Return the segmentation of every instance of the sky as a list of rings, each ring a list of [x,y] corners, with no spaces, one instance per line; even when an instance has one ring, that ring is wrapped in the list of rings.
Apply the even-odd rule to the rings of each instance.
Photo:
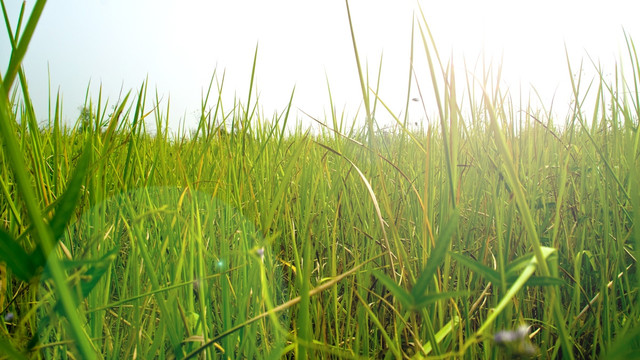
[[[215,73],[214,90],[224,74],[223,101],[228,110],[237,98],[246,103],[254,54],[257,46],[256,86],[261,111],[266,119],[285,109],[294,88],[294,117],[304,125],[312,123],[302,111],[322,120],[326,119],[330,110],[328,82],[337,112],[344,112],[348,119],[363,118],[362,98],[345,4],[342,0],[313,1],[273,0],[202,1],[198,0],[49,0],[24,61],[30,92],[40,121],[48,119],[49,94],[62,93],[65,120],[73,124],[88,92],[96,103],[99,89],[112,105],[130,89],[135,94],[146,78],[149,86],[148,110],[157,93],[164,110],[170,98],[170,123],[174,131],[182,120],[188,128],[195,126],[202,97]],[[574,67],[584,60],[586,69],[593,69],[588,56],[602,65],[606,75],[614,72],[614,64],[627,59],[624,31],[637,41],[640,34],[640,3],[636,1],[548,1],[413,1],[351,0],[349,4],[361,61],[368,65],[371,82],[376,78],[381,57],[382,67],[379,96],[398,115],[404,111],[407,90],[412,21],[419,16],[418,3],[422,9],[444,61],[452,57],[459,80],[482,58],[503,66],[503,88],[508,88],[516,96],[529,97],[533,85],[546,106],[553,100],[560,117],[565,116],[570,93],[570,80],[564,46]],[[428,90],[431,83],[426,67],[427,61],[420,41],[416,39],[414,61],[418,82],[425,96],[426,118],[436,113]],[[10,54],[10,47],[6,31],[0,38],[0,72],[6,69]],[[426,121],[422,103],[410,102],[411,122]],[[7,0],[6,4],[12,26],[16,26],[21,1]],[[393,119],[378,108],[377,120],[388,125]],[[413,86],[409,98],[418,97],[417,89]],[[28,10],[35,1],[27,1]]]

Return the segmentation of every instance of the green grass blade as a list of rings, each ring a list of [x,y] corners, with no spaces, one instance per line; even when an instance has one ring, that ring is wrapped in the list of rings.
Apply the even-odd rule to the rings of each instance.
[[[394,282],[392,279],[382,272],[375,270],[373,274],[391,293],[405,308],[410,309],[414,307],[414,301],[412,295],[407,291]]]
[[[446,336],[452,333],[456,326],[458,326],[460,319],[456,314],[450,321],[435,334],[435,337],[438,344],[442,342]],[[429,341],[424,347],[425,355],[428,355],[432,350],[432,345]],[[422,356],[416,356],[416,359],[422,359]]]
[[[438,292],[430,293],[421,297],[421,299],[415,303],[414,310],[419,310],[435,302],[447,299],[459,298],[464,296],[468,296],[470,292],[464,291],[452,291],[450,292]]]
[[[76,165],[76,168],[64,192],[58,200],[58,204],[56,208],[55,213],[49,224],[53,234],[54,239],[59,239],[67,226],[73,215],[79,200],[84,180],[89,168],[93,149],[91,139],[85,145],[81,156]]]
[[[436,242],[436,245],[429,256],[426,266],[422,271],[416,283],[412,289],[411,293],[414,298],[416,303],[420,303],[424,297],[429,283],[430,283],[438,268],[444,260],[449,246],[452,240],[458,225],[459,214],[454,213],[441,231]]]
[[[30,256],[11,236],[2,229],[0,229],[0,262],[4,261],[14,275],[19,279],[25,282],[30,282],[37,273],[39,268],[39,266],[32,261]]]
[[[551,276],[536,229],[522,185],[516,172],[512,155],[508,148],[504,134],[499,127],[498,120],[490,99],[485,90],[484,95],[485,104],[499,151],[504,160],[508,181],[512,186],[518,207],[534,254],[543,276]],[[570,359],[574,358],[573,353],[573,349],[566,326],[566,319],[560,307],[561,296],[554,288],[548,288],[547,293],[553,303],[553,315],[556,321],[562,344],[563,355]]]
[[[500,275],[498,272],[479,262],[470,258],[454,252],[449,252],[449,255],[463,265],[472,270],[493,283],[497,285],[501,284]]]
[[[353,23],[351,17],[351,13],[349,7],[348,0],[345,0],[346,7],[354,53],[356,63],[358,72],[362,95],[365,108],[367,129],[368,131],[369,148],[373,150],[370,156],[372,166],[375,166],[375,152],[376,150],[373,124],[374,120],[372,116],[369,97],[367,90],[367,86],[365,82],[360,59],[356,42],[356,39],[353,27]],[[375,167],[371,170],[375,173]]]
[[[6,358],[10,358],[16,360],[25,360],[29,358],[22,353],[17,350],[8,339],[9,338],[0,338],[0,353],[9,357]]]
[[[528,264],[517,279],[512,285],[496,307],[484,321],[481,327],[477,330],[476,334],[480,335],[486,332],[496,319],[501,312],[512,302],[512,298],[522,289],[534,273],[539,264],[535,256],[530,259]],[[555,249],[544,247],[541,250],[544,262],[546,262],[546,258],[556,251]]]
[[[563,279],[555,277],[533,276],[527,281],[526,286],[565,286],[568,284]]]
[[[82,327],[82,322],[77,311],[77,306],[66,284],[66,276],[54,251],[56,243],[51,230],[44,222],[34,193],[31,187],[31,183],[23,157],[22,152],[14,136],[15,131],[13,123],[14,119],[12,115],[7,91],[11,86],[20,66],[20,62],[23,57],[45,2],[38,0],[17,49],[13,52],[5,79],[0,87],[0,130],[6,154],[17,183],[18,190],[21,195],[35,231],[38,242],[44,253],[50,254],[48,266],[51,272],[62,305],[69,324],[72,336],[75,340],[79,352],[85,359],[95,359],[97,355],[91,342]]]
[[[42,12],[46,3],[46,0],[38,0],[34,5],[28,21],[21,35],[16,34],[16,40],[18,40],[17,47],[12,51],[9,64],[4,76],[3,85],[7,93],[12,86],[28,47]],[[5,21],[9,29],[10,27],[5,12]]]

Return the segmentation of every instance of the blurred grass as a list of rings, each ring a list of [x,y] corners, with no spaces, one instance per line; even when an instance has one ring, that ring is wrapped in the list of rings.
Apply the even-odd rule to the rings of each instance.
[[[563,121],[528,104],[518,107],[500,87],[500,67],[466,78],[466,89],[458,89],[453,63],[443,64],[423,15],[413,25],[420,37],[415,48],[426,53],[439,121],[416,130],[388,108],[360,64],[354,28],[351,32],[366,110],[366,128],[358,129],[333,109],[318,131],[288,126],[293,97],[281,113],[265,118],[252,95],[228,108],[221,102],[223,87],[215,73],[202,101],[200,121],[193,130],[169,131],[169,107],[156,100],[149,105],[146,82],[114,105],[99,96],[95,104],[89,97],[76,125],[62,122],[60,97],[51,100],[52,117],[44,127],[37,124],[20,62],[37,21],[37,11],[15,38],[10,66],[0,86],[1,141],[0,204],[2,263],[0,270],[0,357],[71,358],[280,358],[284,357],[395,358],[499,358],[507,355],[492,340],[496,331],[531,324],[531,340],[542,358],[626,357],[638,348],[638,269],[640,185],[640,150],[638,85],[640,68],[634,44],[628,36],[628,68],[620,64],[614,80],[571,78],[574,96],[572,111]],[[398,123],[390,134],[379,131],[375,115],[379,103]],[[420,84],[411,71],[407,89]],[[250,89],[253,85],[258,52],[256,47]]]

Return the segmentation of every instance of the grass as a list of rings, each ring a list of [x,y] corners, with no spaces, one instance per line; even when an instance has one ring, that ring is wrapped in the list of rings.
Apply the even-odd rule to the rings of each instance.
[[[461,91],[452,63],[443,63],[423,15],[415,22],[411,54],[425,52],[438,112],[438,122],[416,130],[390,111],[361,68],[354,28],[351,33],[366,111],[366,128],[358,129],[333,109],[318,133],[297,125],[289,132],[291,102],[276,117],[264,118],[250,93],[245,103],[222,104],[222,86],[208,88],[196,129],[170,133],[167,105],[148,103],[146,82],[113,106],[103,99],[87,99],[82,117],[73,127],[62,123],[59,96],[51,101],[52,116],[46,127],[38,126],[20,64],[45,2],[39,1],[23,27],[6,25],[13,43],[11,60],[0,87],[0,191],[0,262],[0,358],[457,358],[560,357],[564,358],[629,357],[640,346],[637,261],[640,247],[640,166],[639,99],[640,67],[634,44],[628,36],[628,67],[617,66],[614,80],[570,78],[574,97],[571,111],[563,121],[527,103],[518,104],[499,87],[500,67],[466,79]],[[398,122],[391,137],[379,132],[374,113],[387,110]],[[408,88],[423,86],[409,73]],[[576,67],[568,61],[570,75]]]

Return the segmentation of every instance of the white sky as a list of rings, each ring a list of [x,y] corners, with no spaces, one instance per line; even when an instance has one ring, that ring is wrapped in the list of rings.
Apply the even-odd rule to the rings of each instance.
[[[182,118],[193,126],[203,89],[207,87],[213,71],[226,72],[224,91],[225,106],[230,109],[234,95],[246,101],[255,46],[259,43],[256,79],[262,108],[267,118],[286,107],[292,90],[296,86],[294,106],[323,120],[330,109],[325,74],[329,79],[333,97],[339,111],[344,108],[351,120],[360,104],[361,96],[344,1],[244,0],[229,1],[109,0],[49,0],[24,62],[32,98],[41,121],[48,119],[48,68],[53,94],[60,88],[64,101],[64,115],[70,123],[77,117],[90,79],[90,93],[96,102],[100,84],[113,105],[121,89],[136,91],[148,76],[151,101],[156,89],[163,99],[171,98],[171,123],[174,129]],[[621,57],[627,61],[623,30],[640,42],[640,1],[606,1],[420,1],[442,56],[448,58],[453,52],[458,79],[464,76],[463,55],[471,68],[484,48],[486,58],[503,62],[504,85],[516,90],[521,86],[527,97],[530,84],[534,85],[548,106],[557,88],[556,106],[561,117],[566,113],[559,102],[568,102],[569,79],[564,50],[565,42],[575,67],[582,58],[591,69],[586,53],[602,63],[608,73],[614,72],[613,63]],[[384,54],[380,95],[396,114],[403,110],[406,97],[411,26],[414,11],[418,16],[417,1],[351,0],[350,5],[362,63],[368,60],[370,76],[374,80],[382,50]],[[425,71],[426,60],[421,43],[417,41],[415,60],[421,88],[426,95],[431,83]],[[10,48],[6,34],[0,38],[0,69],[4,72],[8,63]],[[7,5],[14,28],[21,1],[7,0]],[[419,104],[412,102],[410,112],[413,121],[424,118]],[[378,108],[378,119],[385,121],[384,110]],[[308,123],[303,114],[294,112],[295,117]],[[27,1],[27,8],[33,6],[34,1]]]

